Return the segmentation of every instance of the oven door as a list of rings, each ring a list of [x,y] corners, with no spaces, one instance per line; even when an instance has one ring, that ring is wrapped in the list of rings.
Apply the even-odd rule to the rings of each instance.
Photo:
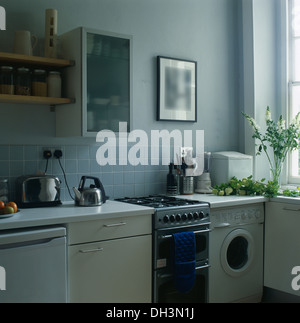
[[[206,261],[208,258],[209,234],[209,224],[204,224],[202,225],[198,225],[194,227],[193,226],[163,229],[159,229],[154,231],[153,252],[154,250],[153,268],[154,270],[161,269],[165,269],[172,273],[173,267],[172,261],[173,257],[174,245],[173,233],[184,232],[189,231],[193,231],[195,235],[196,255],[196,263],[202,261]]]
[[[196,267],[195,276],[195,282],[193,288],[187,293],[181,293],[175,288],[174,283],[173,274],[165,269],[158,270],[154,272],[153,301],[155,303],[206,303],[208,298],[208,270],[209,266],[208,262],[202,262]]]

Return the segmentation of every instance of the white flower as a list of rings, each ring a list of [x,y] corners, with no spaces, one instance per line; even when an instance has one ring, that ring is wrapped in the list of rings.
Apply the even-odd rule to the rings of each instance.
[[[292,119],[292,124],[294,124],[297,128],[298,132],[300,132],[300,113],[299,111],[293,120]]]
[[[271,121],[271,113],[269,107],[267,107],[265,117],[266,122],[269,121]]]
[[[277,124],[278,126],[278,128],[280,132],[285,129],[285,121],[282,117],[281,115],[280,117]]]

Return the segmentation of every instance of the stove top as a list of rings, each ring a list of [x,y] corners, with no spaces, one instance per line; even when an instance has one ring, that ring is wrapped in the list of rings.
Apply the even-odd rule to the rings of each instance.
[[[175,207],[180,207],[199,206],[205,204],[203,203],[208,204],[205,202],[201,202],[196,200],[185,199],[177,198],[172,196],[162,195],[149,195],[151,196],[144,197],[140,197],[128,198],[128,197],[116,199],[118,201],[132,204],[150,207],[157,209]]]
[[[172,227],[189,227],[197,225],[206,225],[209,221],[209,203],[193,200],[164,195],[152,195],[145,197],[141,197],[127,198],[129,197],[115,199],[116,201],[149,207],[153,207],[155,211],[153,218],[153,226],[154,230],[159,229],[169,229]]]

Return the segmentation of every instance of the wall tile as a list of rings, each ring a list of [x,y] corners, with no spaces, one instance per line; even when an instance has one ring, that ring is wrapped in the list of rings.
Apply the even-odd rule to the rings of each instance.
[[[126,196],[130,197],[153,194],[159,194],[165,191],[165,184],[167,171],[167,167],[158,166],[130,165],[108,165],[102,166],[98,165],[95,156],[98,146],[94,145],[81,146],[71,145],[66,145],[61,148],[63,152],[63,156],[60,161],[65,171],[68,185],[72,196],[74,196],[72,186],[78,187],[81,176],[86,175],[94,176],[99,178],[103,184],[107,195],[112,199]],[[9,180],[11,197],[14,198],[15,192],[15,188],[14,184],[17,177],[23,175],[34,174],[38,171],[45,172],[47,163],[43,156],[44,147],[53,147],[46,144],[41,145],[0,145],[0,178],[8,178]],[[48,160],[47,174],[57,176],[61,181],[61,201],[67,201],[72,200],[69,194],[65,181],[62,170],[57,159],[52,158]]]
[[[37,146],[24,146],[24,160],[36,160],[38,159],[38,155]]]
[[[5,160],[9,160],[10,158],[9,153],[10,155],[9,149],[10,147],[8,146],[0,145],[0,161],[3,160],[1,161]]]
[[[8,178],[9,176],[9,162],[7,161],[1,161],[0,159],[0,177]]]
[[[16,160],[14,161],[19,160],[19,161],[24,159],[24,147],[22,146],[11,146],[9,151],[10,151],[9,161],[10,160]]]

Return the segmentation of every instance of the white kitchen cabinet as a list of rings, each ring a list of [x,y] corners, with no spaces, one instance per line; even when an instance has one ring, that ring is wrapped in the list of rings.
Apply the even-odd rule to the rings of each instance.
[[[300,266],[300,237],[299,233],[300,223],[300,205],[275,202],[271,201],[266,204],[265,231],[264,283],[265,286],[271,288],[284,292],[300,296],[300,290],[295,290],[292,286],[292,281],[300,287],[300,276],[296,277],[300,274],[300,270],[298,273],[292,274],[293,267]]]
[[[95,137],[98,131],[105,129],[115,132],[119,132],[119,122],[127,122],[127,131],[130,131],[131,109],[131,104],[132,74],[131,70],[132,40],[131,36],[105,32],[80,27],[62,35],[60,38],[63,55],[71,59],[76,61],[76,66],[64,70],[64,76],[66,86],[63,90],[65,95],[70,95],[76,99],[75,103],[66,108],[56,109],[56,132],[57,136],[76,136]]]
[[[151,216],[135,216],[116,218],[109,220],[98,220],[74,223],[68,225],[69,246],[68,252],[69,302],[76,302],[136,303],[141,302],[151,302],[152,267],[151,226]]]

